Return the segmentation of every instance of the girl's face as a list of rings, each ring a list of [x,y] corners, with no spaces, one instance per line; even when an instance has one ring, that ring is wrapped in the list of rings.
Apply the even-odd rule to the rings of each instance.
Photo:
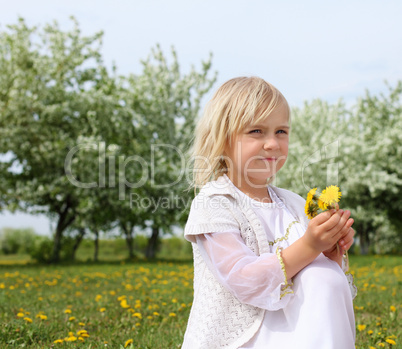
[[[257,124],[248,126],[241,132],[233,137],[231,148],[228,144],[225,149],[226,161],[228,168],[228,177],[239,187],[249,187],[258,188],[265,187],[268,179],[276,174],[284,164],[288,155],[289,133],[290,129],[289,122],[288,109],[285,103],[280,103],[266,119]]]

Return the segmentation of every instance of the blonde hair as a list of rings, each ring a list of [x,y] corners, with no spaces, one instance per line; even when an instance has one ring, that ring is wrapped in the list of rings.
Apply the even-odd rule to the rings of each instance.
[[[276,107],[281,103],[285,103],[288,109],[288,115],[290,115],[288,104],[286,100],[279,90],[269,83],[262,79],[257,77],[239,77],[230,80],[223,84],[215,93],[206,106],[203,116],[199,121],[196,128],[194,142],[191,155],[194,167],[193,170],[193,183],[194,188],[199,187],[227,172],[228,167],[223,156],[226,145],[231,145],[232,137],[239,133],[252,123],[257,123],[267,118]]]

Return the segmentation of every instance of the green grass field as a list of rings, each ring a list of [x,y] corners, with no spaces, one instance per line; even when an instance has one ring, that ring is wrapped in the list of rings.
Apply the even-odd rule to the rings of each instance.
[[[67,266],[16,265],[12,258],[8,260],[3,259],[0,268],[0,348],[29,348],[150,348],[154,349],[180,348],[192,300],[192,262],[127,263],[121,262],[93,264],[79,264]],[[351,256],[351,267],[359,290],[355,303],[357,334],[356,348],[401,348],[401,328],[402,298],[401,294],[402,274],[402,257],[381,257]]]

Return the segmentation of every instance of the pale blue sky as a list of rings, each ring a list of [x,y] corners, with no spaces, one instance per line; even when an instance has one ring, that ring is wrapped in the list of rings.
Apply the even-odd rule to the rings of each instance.
[[[85,35],[101,30],[105,31],[103,48],[104,60],[110,67],[113,60],[121,74],[140,73],[140,59],[145,58],[156,43],[160,43],[166,54],[172,45],[176,48],[182,68],[186,71],[192,64],[199,67],[201,61],[213,53],[213,69],[218,71],[218,81],[215,87],[230,78],[241,75],[258,75],[276,85],[286,96],[291,106],[302,106],[303,101],[319,98],[332,102],[342,98],[349,103],[364,93],[365,89],[375,92],[385,91],[384,79],[393,84],[402,77],[402,2],[394,0],[384,1],[327,1],[213,0],[133,0],[95,1],[81,0],[33,0],[0,0],[0,30],[4,30],[6,24],[15,23],[19,15],[26,19],[29,25],[43,24],[56,19],[64,29],[71,28],[70,15],[75,15]],[[31,226],[41,233],[49,233],[49,223],[47,219],[22,215],[1,214],[0,219],[0,228],[6,226]]]

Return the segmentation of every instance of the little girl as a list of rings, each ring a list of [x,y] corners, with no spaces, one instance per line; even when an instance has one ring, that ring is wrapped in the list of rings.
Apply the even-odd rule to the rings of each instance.
[[[185,238],[192,242],[194,257],[194,298],[182,349],[212,348],[350,349],[354,348],[355,328],[352,298],[355,292],[344,273],[348,269],[341,256],[352,246],[354,233],[349,211],[338,210],[325,211],[308,222],[304,212],[305,201],[295,193],[269,185],[287,159],[290,127],[289,107],[285,98],[274,86],[257,77],[242,77],[230,80],[220,87],[209,103],[197,128],[194,145],[194,186],[202,188],[193,201],[185,230]]]

